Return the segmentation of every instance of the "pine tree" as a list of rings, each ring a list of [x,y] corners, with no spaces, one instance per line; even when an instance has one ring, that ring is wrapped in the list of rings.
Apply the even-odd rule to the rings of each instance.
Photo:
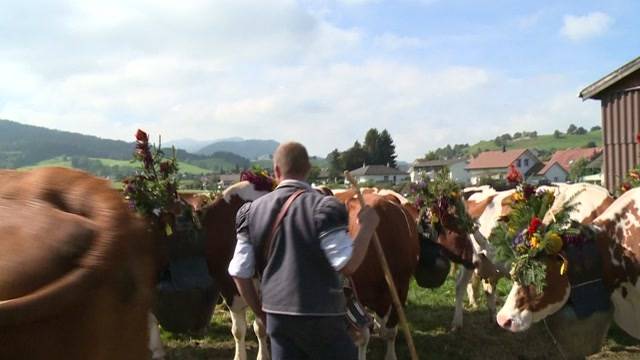
[[[379,132],[376,128],[372,128],[367,131],[365,136],[364,145],[364,149],[368,155],[367,162],[371,164],[379,164],[381,160],[379,157],[379,152],[378,148],[380,136]]]
[[[327,155],[327,160],[329,164],[329,174],[330,178],[334,178],[342,175],[345,168],[343,163],[341,154],[337,148],[336,148]]]
[[[384,165],[389,164],[390,167],[396,168],[397,166],[396,160],[397,156],[395,152],[395,146],[391,137],[388,131],[385,128],[380,134],[378,144],[378,148],[379,154],[380,164]]]

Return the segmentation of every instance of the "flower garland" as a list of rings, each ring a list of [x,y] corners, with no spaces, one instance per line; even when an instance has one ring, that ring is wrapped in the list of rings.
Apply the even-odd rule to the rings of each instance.
[[[448,173],[443,170],[437,174],[435,178],[429,182],[423,181],[411,184],[411,191],[414,203],[419,210],[418,223],[420,227],[424,224],[430,224],[435,228],[443,227],[442,222],[447,221],[454,220],[458,229],[466,233],[473,233],[477,225],[467,212],[462,196],[462,192],[459,185],[449,178]]]
[[[149,137],[147,133],[139,129],[135,135],[136,141],[133,162],[140,162],[141,164],[135,175],[130,176],[124,179],[123,192],[131,207],[163,228],[169,237],[173,232],[172,227],[174,215],[174,209],[178,203],[178,166],[175,154],[175,147],[171,158],[165,160],[165,154],[161,149],[160,140],[157,147],[149,145]]]
[[[576,208],[578,204],[573,202],[579,191],[563,204],[559,211],[553,214],[553,220],[548,224],[544,224],[542,220],[556,200],[553,192],[541,190],[532,185],[524,183],[519,185],[513,197],[512,209],[507,222],[501,221],[493,230],[490,236],[490,242],[496,245],[498,260],[512,263],[510,274],[512,279],[524,286],[532,285],[539,293],[545,287],[546,265],[541,259],[547,255],[559,255],[567,244],[578,244],[587,241],[581,235],[579,224],[572,222],[570,215]],[[565,273],[568,265],[566,258],[561,269],[561,274]]]
[[[266,191],[270,192],[274,190],[277,185],[275,179],[273,179],[265,169],[257,168],[253,170],[247,170],[242,172],[240,177],[240,181],[247,181],[254,185],[255,191]]]
[[[631,169],[622,183],[620,187],[620,193],[623,193],[632,189],[633,188],[640,187],[640,163],[635,168]],[[640,132],[638,132],[636,136],[636,142],[640,145]]]

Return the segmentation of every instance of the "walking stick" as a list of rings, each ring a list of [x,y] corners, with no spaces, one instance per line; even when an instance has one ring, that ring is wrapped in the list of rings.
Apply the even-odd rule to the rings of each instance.
[[[374,232],[372,240],[375,250],[383,270],[385,279],[390,291],[394,305],[397,311],[401,327],[404,333],[407,344],[412,360],[418,360],[418,357],[408,324],[402,305],[399,298],[395,284],[390,271],[388,263],[376,232]],[[352,187],[355,191],[361,207],[365,206],[364,200],[356,181],[347,170],[344,173],[345,177],[350,183]]]

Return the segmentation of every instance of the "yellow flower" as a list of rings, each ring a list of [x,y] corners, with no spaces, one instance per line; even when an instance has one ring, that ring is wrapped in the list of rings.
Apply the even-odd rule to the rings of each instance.
[[[540,239],[538,235],[536,234],[534,234],[531,238],[531,240],[530,240],[532,248],[538,248],[540,245]]]
[[[432,215],[431,219],[431,223],[434,224],[438,223],[439,221],[438,217],[436,215]]]
[[[524,201],[524,195],[520,192],[516,192],[513,196],[514,201],[518,202],[520,201]]]
[[[454,191],[450,193],[451,197],[456,198],[457,198],[459,194],[456,192]]]
[[[563,247],[563,243],[562,239],[560,235],[554,232],[550,232],[545,235],[545,249],[548,253],[552,255],[556,254],[561,251],[562,247]]]
[[[508,234],[509,238],[512,238],[516,236],[516,232],[517,232],[515,228],[511,227],[508,229],[507,236]]]

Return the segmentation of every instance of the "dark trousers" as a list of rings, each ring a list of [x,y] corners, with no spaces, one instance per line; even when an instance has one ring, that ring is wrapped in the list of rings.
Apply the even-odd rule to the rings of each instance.
[[[357,359],[357,350],[351,338],[347,332],[347,324],[344,316],[297,316],[274,314],[267,313],[267,332],[271,341],[271,350],[272,360],[290,360],[317,359],[353,360]]]

